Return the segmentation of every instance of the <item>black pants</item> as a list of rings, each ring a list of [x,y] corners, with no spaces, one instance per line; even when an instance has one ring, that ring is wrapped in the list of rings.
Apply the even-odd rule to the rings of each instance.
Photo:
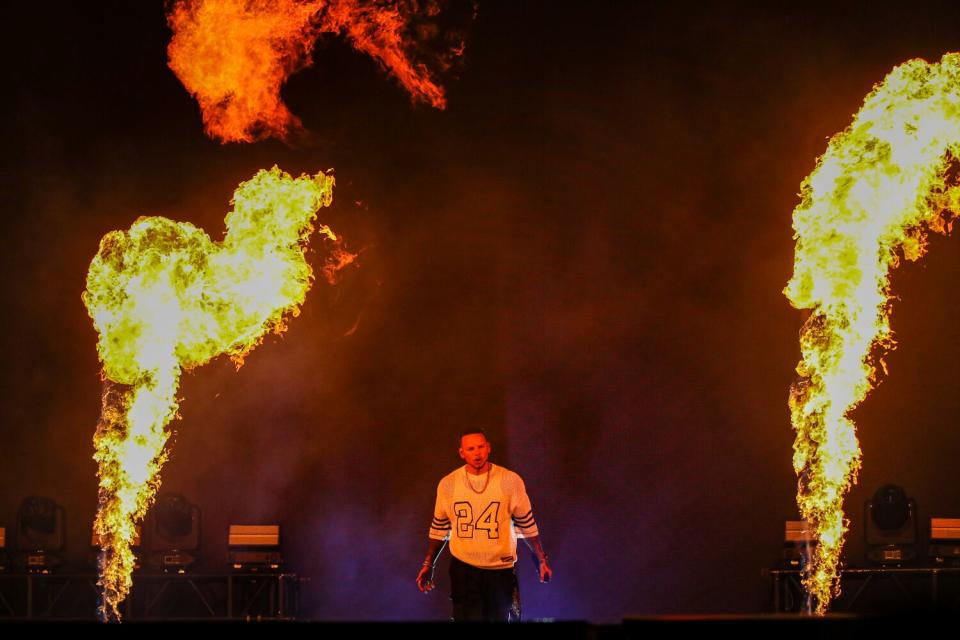
[[[496,570],[476,568],[451,556],[450,570],[451,586],[451,595],[454,621],[478,621],[503,622],[520,620],[520,604],[517,578],[514,568]]]

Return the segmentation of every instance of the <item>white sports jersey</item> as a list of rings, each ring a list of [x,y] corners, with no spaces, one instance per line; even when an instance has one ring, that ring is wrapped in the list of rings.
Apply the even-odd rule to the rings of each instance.
[[[485,488],[478,478],[471,487],[466,466],[461,467],[444,477],[438,485],[437,497],[433,520],[428,534],[431,539],[440,540],[450,539],[450,551],[453,556],[464,562],[479,568],[500,569],[513,567],[516,557],[516,538],[521,537],[533,537],[539,534],[524,484],[519,475],[505,468],[491,464],[489,472],[490,476]]]

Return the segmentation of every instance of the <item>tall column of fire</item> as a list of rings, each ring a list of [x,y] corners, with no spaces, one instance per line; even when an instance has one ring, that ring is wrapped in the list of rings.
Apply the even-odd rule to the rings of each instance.
[[[134,559],[130,548],[138,525],[160,485],[159,472],[166,459],[167,427],[178,410],[177,386],[181,372],[201,365],[224,353],[237,363],[271,331],[283,332],[286,318],[297,314],[314,277],[304,254],[319,209],[331,203],[334,178],[323,174],[294,178],[275,167],[240,185],[233,196],[233,211],[226,216],[226,236],[217,243],[199,228],[160,217],[140,217],[129,230],[108,232],[90,266],[83,300],[99,334],[98,347],[105,387],[102,411],[94,440],[99,479],[99,507],[94,525],[102,546],[99,584],[103,597],[99,612],[103,620],[120,620],[119,606],[129,592]],[[322,226],[319,233],[336,240],[330,228]]]
[[[960,156],[960,54],[947,54],[937,63],[914,59],[895,68],[868,96],[849,127],[832,138],[813,172],[802,182],[801,201],[793,213],[796,247],[794,273],[784,292],[794,307],[812,311],[800,334],[801,360],[797,368],[800,378],[791,389],[789,405],[796,435],[793,464],[799,480],[797,500],[802,515],[814,528],[818,542],[804,575],[804,583],[821,615],[839,590],[839,560],[847,525],[842,509],[844,498],[860,467],[860,451],[850,413],[877,383],[877,366],[883,366],[882,354],[895,346],[889,324],[890,302],[889,273],[902,259],[917,260],[924,252],[927,231],[946,232],[960,197],[957,186],[946,175]]]

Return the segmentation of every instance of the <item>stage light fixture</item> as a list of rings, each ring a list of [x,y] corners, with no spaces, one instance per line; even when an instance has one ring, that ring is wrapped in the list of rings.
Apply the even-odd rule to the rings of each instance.
[[[813,547],[816,543],[814,530],[806,521],[800,520],[798,521],[786,521],[783,554],[784,565],[789,568],[803,568],[810,556]]]
[[[151,563],[158,566],[165,572],[183,573],[198,560],[197,554],[200,546],[200,508],[192,504],[181,494],[166,493],[159,496],[151,512],[148,545]]]
[[[62,554],[65,544],[65,510],[52,499],[30,496],[22,501],[17,513],[17,531],[16,546],[19,561],[29,573],[48,573],[62,563]]]
[[[879,488],[874,495],[865,505],[865,531],[868,561],[884,566],[898,565],[917,559],[917,534],[916,501],[908,497],[903,487],[892,484],[888,484]]]
[[[234,571],[253,572],[275,571],[280,569],[282,565],[282,556],[280,550],[280,525],[230,525],[228,535],[228,562]]]
[[[960,563],[960,519],[952,518],[931,518],[930,525],[930,536],[929,557],[937,564],[948,564],[956,566]]]

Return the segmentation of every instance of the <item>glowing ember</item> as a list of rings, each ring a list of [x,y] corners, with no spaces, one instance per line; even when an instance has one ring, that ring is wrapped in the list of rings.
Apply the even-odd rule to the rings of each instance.
[[[850,413],[876,383],[876,368],[884,351],[894,346],[889,323],[889,272],[903,258],[916,261],[924,252],[926,231],[946,232],[960,200],[959,188],[947,180],[947,171],[960,155],[960,54],[947,54],[936,64],[914,59],[894,69],[867,97],[849,128],[833,137],[814,171],[802,183],[801,202],[794,212],[793,223],[797,240],[794,273],[784,292],[795,308],[812,310],[800,336],[802,359],[797,368],[802,379],[791,388],[790,405],[796,436],[793,465],[798,475],[798,504],[803,517],[813,525],[819,542],[803,579],[820,615],[839,591],[838,564],[847,525],[842,512],[842,502],[860,467],[860,453]]]
[[[136,523],[143,517],[159,485],[159,472],[166,459],[165,444],[169,434],[166,426],[176,416],[178,404],[176,394],[181,371],[202,365],[220,354],[228,354],[238,365],[269,331],[283,332],[285,316],[297,314],[311,284],[312,271],[304,255],[318,209],[331,203],[334,178],[323,174],[293,178],[275,167],[240,185],[233,196],[234,209],[226,216],[226,236],[218,243],[197,227],[159,217],[142,217],[127,231],[108,232],[90,266],[83,299],[99,333],[98,347],[105,384],[102,412],[94,440],[99,471],[99,507],[94,527],[102,543],[99,586],[104,590],[100,612],[102,619],[119,619],[119,605],[130,590],[133,559],[131,548]],[[319,232],[335,240],[333,233],[324,225]]]
[[[412,63],[410,52],[413,44],[407,35],[417,8],[417,3],[399,2],[388,3],[354,0],[178,0],[171,5],[168,20],[174,34],[168,49],[170,67],[200,104],[207,134],[222,142],[253,141],[273,136],[285,138],[302,127],[299,119],[290,112],[280,97],[280,89],[290,75],[310,64],[314,44],[321,33],[344,33],[357,49],[370,55],[399,80],[415,100],[421,100],[441,109],[445,106],[444,92],[432,79],[425,65]],[[428,12],[435,11],[435,4],[427,3]]]

